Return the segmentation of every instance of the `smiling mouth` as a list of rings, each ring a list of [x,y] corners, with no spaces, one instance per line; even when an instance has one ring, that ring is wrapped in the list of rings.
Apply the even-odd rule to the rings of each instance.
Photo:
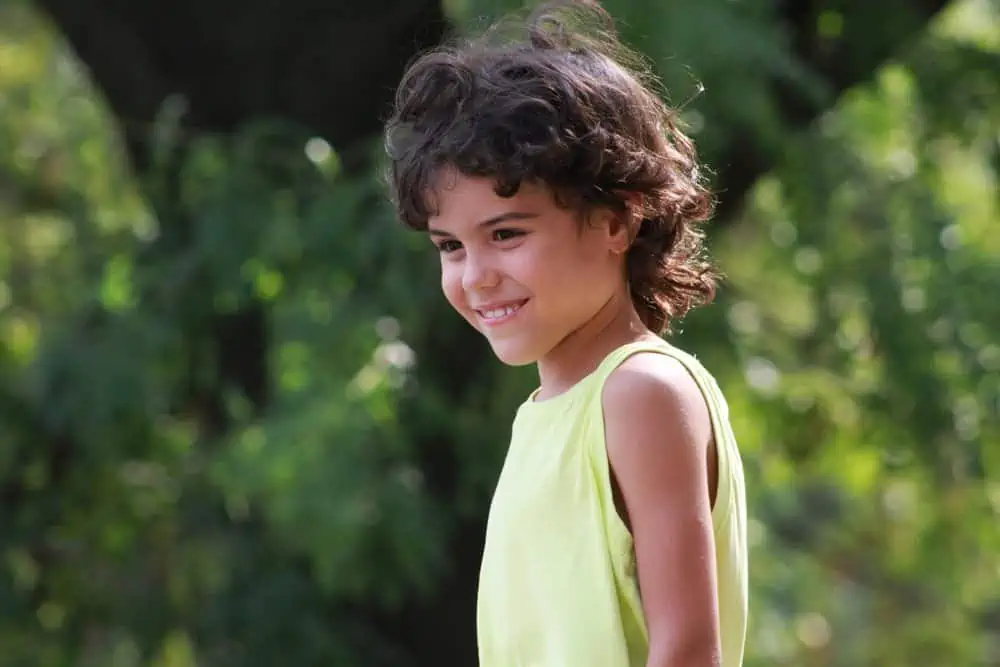
[[[524,305],[527,301],[527,299],[521,301],[507,304],[502,306],[495,306],[485,309],[476,309],[475,311],[484,323],[491,326],[505,322],[513,318]]]

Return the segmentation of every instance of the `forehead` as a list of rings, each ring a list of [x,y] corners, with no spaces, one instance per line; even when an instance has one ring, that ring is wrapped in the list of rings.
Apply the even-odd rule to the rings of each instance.
[[[449,168],[440,172],[433,181],[427,195],[430,226],[436,226],[460,223],[464,221],[472,222],[501,213],[514,210],[542,214],[557,206],[546,185],[529,182],[522,183],[516,193],[508,197],[497,195],[497,183],[493,178],[468,176]]]

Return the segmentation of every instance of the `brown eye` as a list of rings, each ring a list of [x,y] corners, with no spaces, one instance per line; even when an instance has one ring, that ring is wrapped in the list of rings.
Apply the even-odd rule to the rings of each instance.
[[[440,253],[447,254],[453,252],[461,248],[461,244],[457,241],[453,239],[444,239],[436,244]]]
[[[523,231],[512,229],[498,229],[493,232],[494,239],[498,241],[507,241],[524,235]]]

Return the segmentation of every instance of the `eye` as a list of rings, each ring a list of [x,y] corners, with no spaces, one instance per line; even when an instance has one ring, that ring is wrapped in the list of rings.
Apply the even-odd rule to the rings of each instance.
[[[524,232],[520,230],[504,228],[505,229],[497,229],[493,231],[493,237],[495,240],[500,242],[507,241],[523,236]]]
[[[461,249],[461,245],[456,239],[444,239],[436,243],[439,253],[446,254],[454,252]]]

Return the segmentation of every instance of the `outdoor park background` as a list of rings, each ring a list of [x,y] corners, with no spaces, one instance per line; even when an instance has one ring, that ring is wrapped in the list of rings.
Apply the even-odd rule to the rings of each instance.
[[[441,299],[430,243],[395,224],[377,177],[380,117],[404,62],[449,25],[467,29],[515,4],[472,0],[371,0],[361,3],[246,0],[0,0],[0,667],[474,666],[474,590],[485,512],[516,406],[536,380],[531,371],[504,369]],[[710,246],[729,278],[716,304],[687,318],[677,338],[714,372],[726,392],[745,457],[751,514],[752,600],[746,667],[996,667],[1000,662],[1000,7],[996,0],[606,0],[629,42],[650,57],[700,145],[722,199]]]

